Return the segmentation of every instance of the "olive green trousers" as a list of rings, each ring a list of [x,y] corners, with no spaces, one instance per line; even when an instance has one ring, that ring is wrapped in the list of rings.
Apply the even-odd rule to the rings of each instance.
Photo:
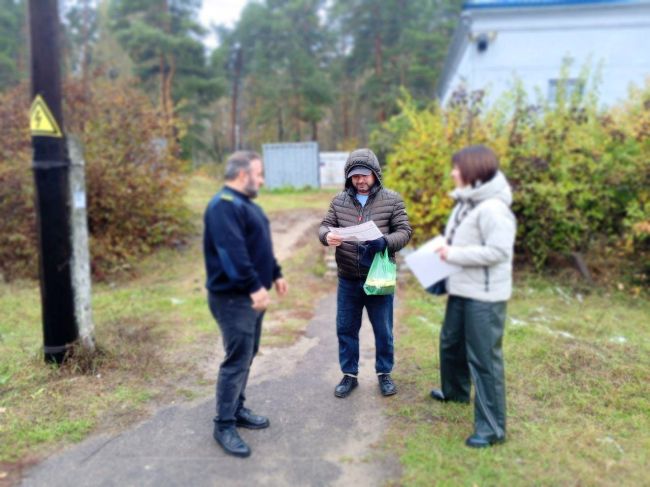
[[[506,312],[506,302],[487,302],[455,296],[449,296],[443,325],[440,335],[440,362],[442,391],[446,399],[463,402],[470,402],[470,384],[474,384],[475,391],[474,414],[475,434],[488,438],[504,438],[506,429],[506,406],[504,368],[502,346]]]

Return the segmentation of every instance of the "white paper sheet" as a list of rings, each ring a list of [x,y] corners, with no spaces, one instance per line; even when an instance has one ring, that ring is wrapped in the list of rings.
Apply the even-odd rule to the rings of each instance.
[[[333,234],[342,236],[344,241],[360,241],[360,242],[377,239],[383,236],[382,234],[374,222],[375,221],[369,221],[359,225],[344,228],[332,227],[328,227]]]
[[[406,256],[405,260],[407,265],[424,288],[427,288],[439,281],[449,276],[462,270],[462,267],[444,262],[435,251],[435,250],[445,243],[444,237],[438,236],[427,242],[415,251]]]

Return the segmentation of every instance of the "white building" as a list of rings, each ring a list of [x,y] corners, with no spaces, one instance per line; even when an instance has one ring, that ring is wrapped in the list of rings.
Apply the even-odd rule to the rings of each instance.
[[[336,188],[343,189],[345,182],[345,171],[344,173],[345,164],[349,155],[349,152],[320,152],[319,156],[320,164],[320,180],[321,188]]]
[[[444,105],[455,90],[462,85],[468,91],[485,90],[488,103],[492,102],[502,94],[512,88],[515,77],[521,80],[529,95],[533,95],[536,87],[549,99],[553,100],[562,66],[568,59],[571,63],[567,89],[584,89],[578,78],[581,70],[587,63],[600,75],[599,98],[603,104],[610,105],[626,97],[631,82],[640,87],[650,75],[650,0],[469,0],[464,6],[459,24],[452,41],[438,89],[438,96]]]

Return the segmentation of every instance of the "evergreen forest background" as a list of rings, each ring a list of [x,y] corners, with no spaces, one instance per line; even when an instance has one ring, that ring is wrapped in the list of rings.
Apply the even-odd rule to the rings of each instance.
[[[401,86],[407,89],[416,101],[426,105],[434,96],[434,89],[461,4],[460,0],[267,0],[251,2],[243,9],[240,19],[231,27],[215,26],[219,44],[212,50],[203,43],[209,31],[198,22],[202,0],[60,0],[64,55],[64,72],[67,77],[81,78],[91,85],[101,79],[138,78],[138,87],[147,94],[169,124],[176,118],[190,128],[180,137],[183,153],[197,164],[220,159],[234,148],[256,148],[266,142],[317,140],[324,150],[346,149],[366,144],[373,129],[398,111],[397,96]],[[0,0],[0,89],[5,91],[27,79],[29,72],[25,0]]]

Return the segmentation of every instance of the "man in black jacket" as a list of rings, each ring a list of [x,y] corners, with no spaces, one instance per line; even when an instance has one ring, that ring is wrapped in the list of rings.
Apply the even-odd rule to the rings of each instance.
[[[284,295],[287,291],[287,286],[273,252],[269,222],[262,209],[252,201],[264,181],[261,157],[255,152],[242,151],[234,153],[226,162],[225,185],[212,199],[208,205],[204,217],[204,253],[207,275],[208,298],[210,309],[220,328],[226,356],[220,366],[216,392],[217,415],[214,419],[214,438],[228,454],[243,457],[250,456],[251,450],[237,433],[237,426],[252,429],[261,429],[270,426],[268,418],[256,415],[244,407],[245,391],[251,364],[258,350],[264,313],[270,301],[268,290],[275,284],[278,295]]]
[[[336,247],[335,255],[338,269],[337,314],[336,322],[339,347],[339,360],[344,379],[335,387],[335,396],[344,398],[358,385],[359,337],[363,308],[366,308],[374,332],[376,353],[375,366],[381,392],[385,396],[394,395],[397,391],[390,375],[394,364],[393,339],[393,295],[375,296],[366,295],[363,288],[372,260],[377,252],[383,252],[387,247],[390,258],[394,258],[394,254],[408,243],[412,232],[402,198],[396,192],[383,188],[381,169],[375,154],[369,149],[357,149],[350,154],[344,168],[346,180],[344,191],[335,196],[319,230],[319,237],[322,244]],[[373,220],[384,236],[375,240],[360,244],[350,241],[345,241],[330,231],[328,227],[347,227]]]

